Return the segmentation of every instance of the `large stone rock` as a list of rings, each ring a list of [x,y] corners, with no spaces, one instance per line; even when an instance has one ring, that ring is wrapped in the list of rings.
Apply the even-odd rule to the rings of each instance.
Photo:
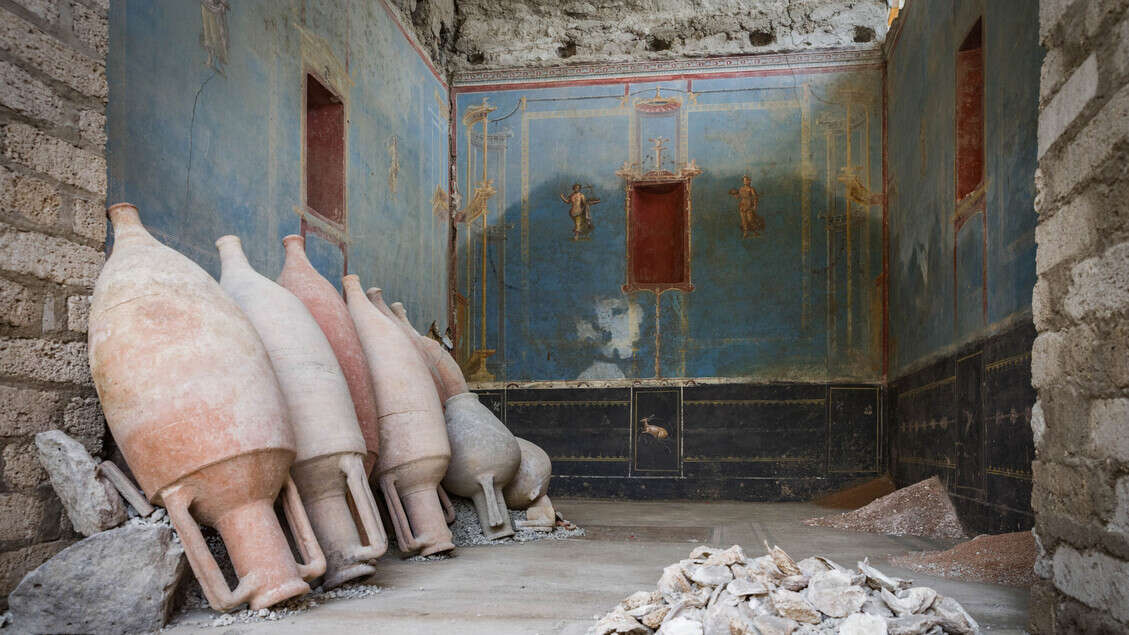
[[[771,593],[772,603],[779,616],[803,623],[818,624],[823,620],[821,614],[809,603],[801,593],[794,592],[783,589],[779,589]]]
[[[948,633],[959,635],[970,635],[979,632],[979,625],[963,608],[957,601],[947,597],[938,597],[932,606],[932,612],[941,619],[940,626]]]
[[[727,592],[735,596],[765,595],[769,592],[769,588],[761,582],[743,578],[733,580],[726,587]]]
[[[699,585],[713,587],[726,585],[733,580],[733,575],[727,566],[719,565],[703,565],[692,569],[689,576],[691,580]]]
[[[851,585],[851,576],[839,571],[829,570],[814,576],[808,585],[807,598],[809,602],[823,613],[831,617],[842,618],[858,611],[867,600],[867,594],[863,588]]]
[[[646,635],[650,633],[650,629],[641,624],[637,620],[626,613],[621,608],[617,608],[600,619],[594,627],[588,631],[588,635]]]
[[[35,439],[40,459],[50,478],[52,485],[61,500],[75,530],[84,535],[89,536],[121,524],[127,519],[126,509],[118,492],[111,484],[95,475],[98,465],[81,444],[58,429],[37,434]]]
[[[715,553],[710,554],[704,563],[707,565],[720,565],[729,566],[738,564],[743,565],[747,560],[746,554],[740,545],[733,545],[728,549]]]
[[[689,580],[684,575],[680,564],[676,563],[665,567],[657,585],[659,591],[669,603],[673,604],[676,598],[692,590],[692,586]]]
[[[926,635],[934,627],[939,625],[941,621],[940,617],[923,615],[907,615],[901,617],[886,619],[888,635]]]
[[[929,608],[937,597],[937,593],[929,587],[913,587],[896,596],[883,588],[881,593],[883,600],[896,616],[904,616],[922,613]]]
[[[878,616],[859,613],[848,617],[839,625],[839,635],[887,635],[887,631],[886,620]]]
[[[795,621],[790,619],[767,615],[759,615],[753,621],[754,625],[762,635],[790,635],[797,629],[798,625]]]
[[[105,634],[151,632],[160,629],[168,619],[174,593],[186,569],[183,548],[170,528],[158,525],[130,524],[92,536],[65,549],[25,576],[8,598],[16,631],[34,633],[92,633]]]
[[[702,622],[697,620],[690,616],[686,615],[673,618],[668,621],[657,631],[658,635],[703,635],[704,630]]]

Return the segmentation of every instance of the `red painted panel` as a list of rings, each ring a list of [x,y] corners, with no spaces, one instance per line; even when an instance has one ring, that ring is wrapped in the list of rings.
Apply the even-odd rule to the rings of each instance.
[[[631,216],[630,264],[633,282],[640,284],[676,284],[685,283],[686,261],[686,221],[685,204],[686,184],[682,182],[636,186],[632,189]]]
[[[307,76],[306,151],[306,204],[324,218],[343,225],[345,221],[345,147],[344,104],[312,76]]]
[[[957,170],[956,199],[960,200],[977,188],[981,183],[984,172],[984,64],[981,47],[961,51],[957,55],[957,95],[956,114]]]

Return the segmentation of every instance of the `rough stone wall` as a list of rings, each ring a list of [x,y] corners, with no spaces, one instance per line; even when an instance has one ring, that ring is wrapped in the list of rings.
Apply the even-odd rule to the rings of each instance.
[[[0,605],[7,606],[6,596],[23,575],[77,538],[39,463],[33,441],[36,432],[61,427],[95,454],[101,453],[105,426],[89,374],[85,336],[90,294],[103,260],[106,231],[104,208],[106,184],[105,141],[107,0],[3,0],[0,4],[0,449]]]
[[[1032,419],[1038,459],[1034,462],[1033,508],[1036,514],[1036,530],[1042,549],[1035,568],[1041,579],[1033,590],[1031,630],[1036,633],[1129,631],[1129,204],[1129,0],[1040,0],[1041,37],[1047,51],[1042,70],[1039,129],[1037,260],[1038,281],[1033,294],[1034,321],[1039,332],[1032,352],[1032,381],[1040,396]]]
[[[414,27],[418,38],[437,63],[451,71],[496,67],[547,66],[571,63],[666,59],[713,55],[728,55],[837,47],[876,46],[886,35],[887,4],[882,0],[659,0],[392,0]]]
[[[457,28],[457,21],[455,0],[389,0],[401,12],[404,23],[412,26],[417,39],[439,68],[444,68],[448,63],[455,32]]]

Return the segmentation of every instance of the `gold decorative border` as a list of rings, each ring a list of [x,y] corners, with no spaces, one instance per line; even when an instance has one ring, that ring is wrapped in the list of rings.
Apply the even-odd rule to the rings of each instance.
[[[826,402],[826,398],[819,398],[817,399],[800,399],[780,400],[764,399],[742,400],[686,400],[682,403],[686,405],[695,405],[702,406],[709,405],[713,406],[736,405],[750,405],[748,406],[763,405],[800,404],[811,405],[824,405]]]
[[[898,462],[903,463],[945,468],[946,469],[955,469],[956,465],[947,459],[931,459],[916,457],[899,457]]]
[[[1030,481],[1033,479],[1032,473],[1028,471],[1023,471],[1006,468],[988,467],[986,473],[991,475]]]
[[[780,378],[764,376],[739,376],[735,377],[695,377],[659,378],[632,378],[601,380],[525,380],[478,382],[467,382],[470,390],[561,389],[591,388],[596,389],[615,388],[620,389],[662,387],[680,387],[687,388],[716,385],[771,386],[779,383]],[[825,387],[830,384],[865,384],[870,387],[878,387],[860,378],[836,376],[817,381],[801,379],[789,382],[796,385]]]
[[[648,81],[648,75],[675,73],[690,75],[721,71],[728,72],[778,70],[802,72],[805,68],[835,66],[845,70],[855,67],[882,64],[883,53],[880,46],[864,49],[848,48],[719,57],[578,64],[565,66],[529,67],[460,71],[454,74],[452,84],[455,88],[502,83],[551,82],[583,79],[623,77],[637,83]]]
[[[555,456],[550,458],[550,460],[556,462],[627,462],[629,457],[589,457],[575,456],[559,457]]]
[[[506,402],[507,406],[522,407],[544,407],[561,405],[566,406],[582,407],[601,406],[631,406],[631,401],[593,400],[545,401],[517,401],[511,400]]]
[[[902,398],[907,398],[929,390],[931,390],[951,383],[955,383],[956,377],[954,375],[902,392],[898,393],[897,399],[900,402]]]
[[[1031,352],[1027,351],[1018,355],[1006,358],[989,363],[985,367],[986,372],[993,372],[1009,366],[1018,365],[1024,363],[1030,363],[1031,357]]]
[[[818,462],[822,459],[810,457],[685,457],[682,462],[707,463],[801,463]]]

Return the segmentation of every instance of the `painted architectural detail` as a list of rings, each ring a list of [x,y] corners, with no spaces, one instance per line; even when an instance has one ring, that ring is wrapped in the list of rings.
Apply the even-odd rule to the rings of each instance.
[[[449,206],[450,202],[448,194],[443,187],[437,184],[431,198],[431,203],[433,215],[438,219],[446,219],[449,215]]]
[[[392,135],[389,139],[386,145],[389,157],[388,180],[388,186],[391,193],[394,195],[398,192],[398,183],[400,168],[399,151],[398,149],[399,139],[397,135]]]
[[[658,64],[667,75],[592,75],[564,81],[555,69],[520,69],[511,73],[485,72],[496,84],[479,81],[455,87],[456,136],[468,139],[457,168],[472,186],[488,176],[494,190],[485,224],[480,217],[459,236],[457,291],[467,302],[458,358],[466,359],[477,349],[496,351],[485,364],[500,385],[557,382],[609,385],[620,382],[737,378],[874,381],[881,376],[883,339],[882,248],[883,211],[881,74],[879,58],[851,53],[766,59],[686,61],[694,72],[669,73],[676,65]],[[562,199],[576,182],[585,197],[602,199],[592,223],[599,226],[580,241],[564,241]],[[636,327],[614,356],[603,351],[611,335],[593,326],[579,334],[577,324],[594,325],[599,312],[615,298]],[[495,109],[486,117],[491,132],[510,125],[514,152],[504,156],[489,133],[488,169],[484,172],[479,109],[485,104]],[[741,187],[748,175],[758,206],[745,205],[761,219],[741,232],[739,198],[728,193]],[[772,249],[757,249],[752,229],[772,238]],[[853,166],[849,183],[839,179],[845,166]],[[763,214],[760,201],[772,201],[772,214]]]

